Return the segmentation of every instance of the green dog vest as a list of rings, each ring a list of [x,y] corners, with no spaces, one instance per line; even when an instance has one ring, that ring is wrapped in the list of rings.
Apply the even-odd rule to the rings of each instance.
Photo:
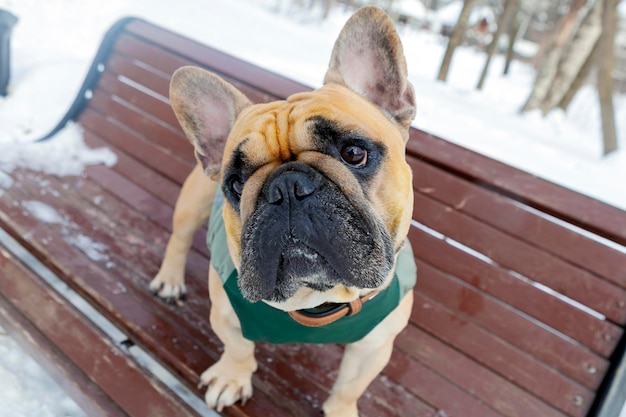
[[[416,267],[411,247],[407,239],[406,246],[399,252],[393,279],[389,286],[364,304],[360,312],[352,316],[343,317],[336,321],[321,327],[310,327],[302,325],[292,319],[287,312],[275,308],[261,301],[252,303],[244,298],[237,283],[238,275],[227,248],[225,228],[222,215],[223,202],[223,194],[218,191],[212,209],[207,236],[207,242],[213,265],[219,276],[235,312],[239,319],[244,337],[249,340],[268,342],[276,344],[285,343],[352,343],[361,339],[397,307],[406,293],[412,289],[416,282]]]

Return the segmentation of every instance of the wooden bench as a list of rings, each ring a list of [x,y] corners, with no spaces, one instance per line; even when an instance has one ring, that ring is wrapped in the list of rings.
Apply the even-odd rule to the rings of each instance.
[[[90,166],[81,177],[57,177],[23,169],[12,172],[13,185],[0,194],[0,227],[22,246],[26,255],[0,247],[0,323],[22,341],[91,415],[137,416],[198,414],[129,353],[128,346],[140,346],[200,397],[199,374],[219,357],[221,344],[211,330],[206,280],[209,256],[202,231],[196,237],[187,268],[189,294],[184,306],[170,306],[149,294],[146,286],[157,271],[171,227],[171,216],[181,183],[194,165],[193,153],[167,102],[169,77],[176,68],[193,63],[219,73],[258,103],[284,97],[309,88],[138,19],[125,19],[110,29],[75,104],[60,125],[74,119],[82,125],[86,142],[93,147],[109,146],[119,157],[115,167]],[[626,213],[417,130],[412,129],[407,156],[414,171],[415,198],[414,223],[410,233],[419,269],[412,322],[398,338],[391,362],[359,402],[362,417],[579,417],[606,414],[624,397],[608,394],[609,405],[602,406],[606,393],[623,382],[613,380],[625,346],[626,302]],[[342,351],[342,346],[290,345],[277,346],[258,343],[259,369],[254,378],[255,394],[250,402],[226,409],[228,416],[316,416],[330,389]],[[118,339],[104,332],[42,277],[50,271],[122,331]],[[54,210],[63,220],[42,221],[31,208],[35,203]],[[48,272],[23,259],[30,254],[40,261]]]

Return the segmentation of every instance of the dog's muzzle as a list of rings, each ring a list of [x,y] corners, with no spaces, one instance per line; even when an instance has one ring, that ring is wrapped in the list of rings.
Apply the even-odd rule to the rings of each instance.
[[[251,302],[263,300],[281,302],[294,295],[300,287],[307,286],[320,292],[339,284],[351,287],[375,289],[382,285],[393,267],[395,256],[391,240],[384,226],[365,202],[350,201],[340,187],[315,168],[297,161],[284,164],[271,173],[259,193],[255,209],[243,224],[240,286],[242,294]]]

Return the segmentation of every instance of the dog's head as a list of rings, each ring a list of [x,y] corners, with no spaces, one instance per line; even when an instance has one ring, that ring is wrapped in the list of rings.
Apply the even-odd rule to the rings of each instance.
[[[400,40],[390,19],[378,8],[366,7],[357,11],[346,24],[334,46],[324,86],[315,91],[296,94],[283,101],[254,105],[234,87],[215,75],[198,68],[183,67],[173,75],[170,91],[172,106],[206,173],[220,182],[226,201],[223,213],[231,256],[239,272],[239,285],[244,296],[251,301],[264,300],[284,310],[313,307],[324,302],[346,302],[358,298],[360,290],[384,287],[391,277],[397,254],[408,232],[413,201],[411,171],[404,158],[409,125],[415,113],[413,88],[407,80],[406,64]]]

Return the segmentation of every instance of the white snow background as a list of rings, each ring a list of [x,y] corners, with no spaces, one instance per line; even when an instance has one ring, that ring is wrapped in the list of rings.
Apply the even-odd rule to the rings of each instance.
[[[0,0],[0,6],[20,17],[12,35],[12,82],[9,96],[0,100],[0,192],[13,184],[9,174],[16,166],[25,166],[60,175],[77,175],[85,164],[98,163],[115,164],[114,155],[106,149],[90,150],[83,145],[79,126],[71,124],[52,141],[33,145],[33,140],[45,134],[63,115],[73,100],[104,33],[117,19],[128,15],[138,16],[314,87],[321,84],[333,43],[349,14],[338,5],[327,20],[321,22],[310,12],[288,7],[289,1],[273,0],[179,0],[175,2],[156,0]],[[455,54],[448,83],[435,82],[435,78],[445,47],[445,41],[436,35],[400,27],[411,80],[415,87],[418,109],[415,126],[542,177],[626,210],[626,149],[602,159],[599,108],[595,88],[586,86],[577,96],[568,112],[554,112],[544,119],[537,112],[521,116],[518,111],[530,90],[534,76],[532,67],[516,62],[509,77],[502,77],[503,58],[499,56],[493,59],[484,92],[474,90],[485,58],[484,54],[470,48],[462,48]],[[78,416],[81,412],[47,377],[7,334],[0,332],[0,409],[5,417]],[[616,118],[621,146],[626,147],[626,96],[615,95]]]

